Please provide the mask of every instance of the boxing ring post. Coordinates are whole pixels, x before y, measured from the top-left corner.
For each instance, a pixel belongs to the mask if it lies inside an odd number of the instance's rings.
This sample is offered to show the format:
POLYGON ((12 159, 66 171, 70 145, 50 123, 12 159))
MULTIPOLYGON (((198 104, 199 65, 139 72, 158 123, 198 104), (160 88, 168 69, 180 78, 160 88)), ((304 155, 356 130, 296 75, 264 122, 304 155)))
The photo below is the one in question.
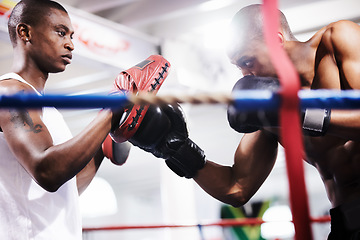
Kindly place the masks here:
POLYGON ((298 92, 300 89, 300 80, 297 71, 290 60, 285 51, 281 46, 277 34, 280 26, 279 16, 279 12, 277 8, 277 0, 264 0, 262 10, 264 18, 263 28, 266 45, 267 45, 271 60, 277 72, 281 87, 280 94, 281 98, 280 111, 280 136, 285 152, 287 173, 289 185, 289 195, 295 230, 295 240, 309 240, 313 239, 311 228, 309 207, 304 175, 303 156, 303 144, 299 113, 299 101, 298 92))

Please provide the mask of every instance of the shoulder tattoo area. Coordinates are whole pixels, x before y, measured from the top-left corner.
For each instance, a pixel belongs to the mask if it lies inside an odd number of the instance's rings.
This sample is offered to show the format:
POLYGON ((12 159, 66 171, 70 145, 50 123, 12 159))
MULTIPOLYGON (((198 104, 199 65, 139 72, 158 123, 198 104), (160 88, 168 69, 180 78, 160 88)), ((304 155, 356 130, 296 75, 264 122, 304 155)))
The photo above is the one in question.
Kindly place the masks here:
POLYGON ((42 125, 40 124, 36 124, 35 126, 32 119, 30 116, 28 111, 26 110, 17 111, 13 110, 9 110, 11 117, 10 121, 13 123, 16 128, 22 128, 26 131, 29 132, 38 133, 42 131, 42 125))

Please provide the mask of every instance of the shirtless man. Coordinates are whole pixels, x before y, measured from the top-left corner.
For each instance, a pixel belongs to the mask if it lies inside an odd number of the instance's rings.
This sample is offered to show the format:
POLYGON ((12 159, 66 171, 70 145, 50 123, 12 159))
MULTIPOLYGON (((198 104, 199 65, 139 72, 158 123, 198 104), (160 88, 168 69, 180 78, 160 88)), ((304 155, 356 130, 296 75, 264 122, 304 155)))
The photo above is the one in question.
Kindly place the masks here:
MULTIPOLYGON (((183 114, 179 106, 163 106, 145 116, 142 126, 130 141, 135 145, 160 157, 166 159, 166 164, 179 176, 193 179, 208 193, 222 202, 236 206, 244 205, 257 191, 268 176, 274 166, 278 151, 277 112, 268 112, 263 115, 267 118, 266 124, 256 113, 241 114, 233 106, 229 106, 228 115, 230 124, 236 131, 245 133, 235 153, 233 166, 222 166, 206 159, 204 152, 189 138, 183 114)), ((357 161, 360 161, 360 111, 318 109, 306 110, 302 116, 306 156, 305 160, 319 171, 333 207, 331 211, 332 221, 330 239, 356 239, 360 228, 360 165, 357 161)), ((319 30, 312 38, 305 42, 299 42, 291 32, 285 17, 281 12, 281 23, 278 32, 279 41, 295 66, 300 76, 302 89, 360 89, 360 27, 355 23, 348 21, 335 22, 319 30)), ((237 82, 234 89, 278 89, 277 74, 271 62, 264 39, 261 5, 251 5, 240 10, 232 20, 233 36, 228 53, 231 62, 237 66, 245 77, 237 82)))
MULTIPOLYGON (((314 166, 318 171, 324 183, 328 197, 333 207, 330 212, 332 217, 330 239, 359 239, 360 223, 360 163, 360 126, 360 110, 331 110, 326 112, 317 120, 310 116, 310 121, 321 121, 321 128, 312 133, 304 132, 304 145, 306 153, 305 161, 314 166), (324 123, 329 120, 329 124, 324 123)), ((300 76, 302 89, 332 89, 343 90, 360 88, 360 27, 355 23, 348 21, 340 21, 332 23, 318 31, 312 38, 305 42, 299 42, 293 35, 283 14, 281 12, 281 24, 278 34, 279 41, 295 66, 300 76)), ((277 133, 274 129, 262 125, 261 119, 238 120, 236 110, 228 113, 231 126, 238 131, 245 133, 235 153, 233 167, 221 166, 208 160, 205 166, 197 174, 194 179, 203 189, 216 198, 223 202, 237 206, 245 204, 256 192, 270 173, 276 160, 278 143, 277 133)), ((263 77, 277 77, 276 71, 271 63, 263 35, 261 5, 251 5, 240 10, 234 17, 232 23, 234 36, 229 48, 228 55, 232 63, 237 66, 248 81, 262 82, 263 77)), ((273 123, 275 119, 267 119, 273 123)))

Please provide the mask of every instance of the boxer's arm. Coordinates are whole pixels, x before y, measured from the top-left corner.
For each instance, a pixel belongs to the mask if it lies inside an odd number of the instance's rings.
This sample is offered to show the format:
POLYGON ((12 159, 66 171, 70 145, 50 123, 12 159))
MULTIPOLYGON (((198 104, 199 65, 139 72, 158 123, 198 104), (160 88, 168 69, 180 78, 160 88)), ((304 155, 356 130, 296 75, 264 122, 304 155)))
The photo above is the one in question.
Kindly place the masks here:
MULTIPOLYGON (((55 191, 63 184, 80 172, 89 162, 98 150, 111 128, 112 112, 108 110, 101 111, 95 119, 77 136, 62 144, 54 145, 50 133, 42 121, 41 116, 41 111, 37 110, 28 110, 2 109, 0 115, 0 126, 8 143, 10 148, 17 158, 20 163, 39 185, 48 191, 55 191)), ((16 83, 9 87, 9 81, 2 81, 0 92, 8 94, 12 94, 23 91, 30 91, 29 87, 23 84, 16 83)))
POLYGON ((331 120, 328 131, 328 134, 342 138, 351 140, 360 141, 360 110, 332 110, 332 115, 331 120))
POLYGON ((278 147, 278 143, 274 135, 268 132, 261 130, 253 133, 245 134, 240 143, 235 153, 233 166, 224 166, 208 161, 203 169, 199 170, 197 175, 194 179, 200 187, 201 187, 208 193, 215 198, 225 203, 235 206, 240 206, 246 203, 257 191, 268 176, 272 169, 276 159, 278 147))
MULTIPOLYGON (((346 89, 360 89, 360 26, 350 21, 340 21, 335 23, 325 32, 322 40, 327 49, 333 52, 335 57, 336 63, 339 69, 341 85, 346 89)), ((360 140, 360 110, 332 110, 331 119, 328 134, 334 135, 348 139, 360 140)))
POLYGON ((104 158, 104 155, 101 149, 102 148, 100 148, 90 162, 76 175, 77 185, 79 195, 83 193, 83 192, 88 186, 91 182, 100 166, 104 158))
MULTIPOLYGON (((79 194, 80 195, 87 187, 95 176, 104 158, 105 157, 109 157, 104 154, 103 150, 103 146, 99 148, 92 160, 76 175, 77 179, 77 183, 79 194)), ((121 165, 125 163, 129 155, 131 145, 127 142, 122 142, 124 143, 113 143, 114 145, 112 150, 111 148, 112 154, 111 152, 112 158, 110 159, 114 164, 118 165, 121 165)))

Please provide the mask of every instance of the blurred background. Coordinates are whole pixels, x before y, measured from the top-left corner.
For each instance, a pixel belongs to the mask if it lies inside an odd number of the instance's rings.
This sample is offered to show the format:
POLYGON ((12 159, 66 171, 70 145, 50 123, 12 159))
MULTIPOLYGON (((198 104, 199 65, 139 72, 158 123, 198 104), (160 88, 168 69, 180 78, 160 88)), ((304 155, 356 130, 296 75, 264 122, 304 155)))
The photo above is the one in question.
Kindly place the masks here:
MULTIPOLYGON (((172 65, 171 72, 158 94, 230 92, 234 84, 241 76, 236 67, 231 65, 225 53, 225 47, 228 34, 228 25, 233 15, 244 6, 262 1, 238 0, 63 0, 59 1, 68 10, 76 32, 74 38, 75 50, 72 64, 62 73, 51 75, 45 91, 49 93, 76 94, 105 93, 109 91, 116 76, 119 72, 136 64, 152 54, 162 54, 172 65)), ((242 208, 233 208, 223 204, 208 195, 191 180, 178 177, 166 167, 164 161, 132 146, 127 162, 121 166, 115 166, 109 160, 105 159, 95 179, 81 197, 81 205, 84 227, 95 227, 125 225, 177 224, 193 224, 213 222, 225 218, 262 216, 269 220, 288 220, 292 217, 289 209, 288 188, 283 149, 279 150, 278 159, 272 173, 249 203, 242 208)), ((294 231, 291 223, 284 223, 239 229, 233 228, 222 229, 218 227, 191 228, 108 231, 84 232, 84 239, 99 240, 121 239, 126 240, 186 240, 275 239, 293 239, 294 231)), ((226 105, 196 105, 183 104, 191 139, 205 151, 207 158, 220 164, 232 165, 234 152, 242 136, 229 127, 226 117, 226 105)), ((281 0, 278 7, 284 12, 295 35, 300 41, 305 41, 322 27, 335 20, 348 19, 360 24, 360 0, 281 0)), ((305 164, 306 179, 311 215, 315 217, 327 215, 330 207, 321 179, 314 168, 305 164)), ((8 38, 6 24, 9 11, 17 1, 9 0, 0 0, 0 75, 11 70, 12 56, 12 48, 8 38)), ((61 110, 73 134, 78 134, 93 118, 99 109, 91 110, 61 110)), ((313 224, 314 236, 316 240, 325 240, 330 228, 329 223, 313 224)))

